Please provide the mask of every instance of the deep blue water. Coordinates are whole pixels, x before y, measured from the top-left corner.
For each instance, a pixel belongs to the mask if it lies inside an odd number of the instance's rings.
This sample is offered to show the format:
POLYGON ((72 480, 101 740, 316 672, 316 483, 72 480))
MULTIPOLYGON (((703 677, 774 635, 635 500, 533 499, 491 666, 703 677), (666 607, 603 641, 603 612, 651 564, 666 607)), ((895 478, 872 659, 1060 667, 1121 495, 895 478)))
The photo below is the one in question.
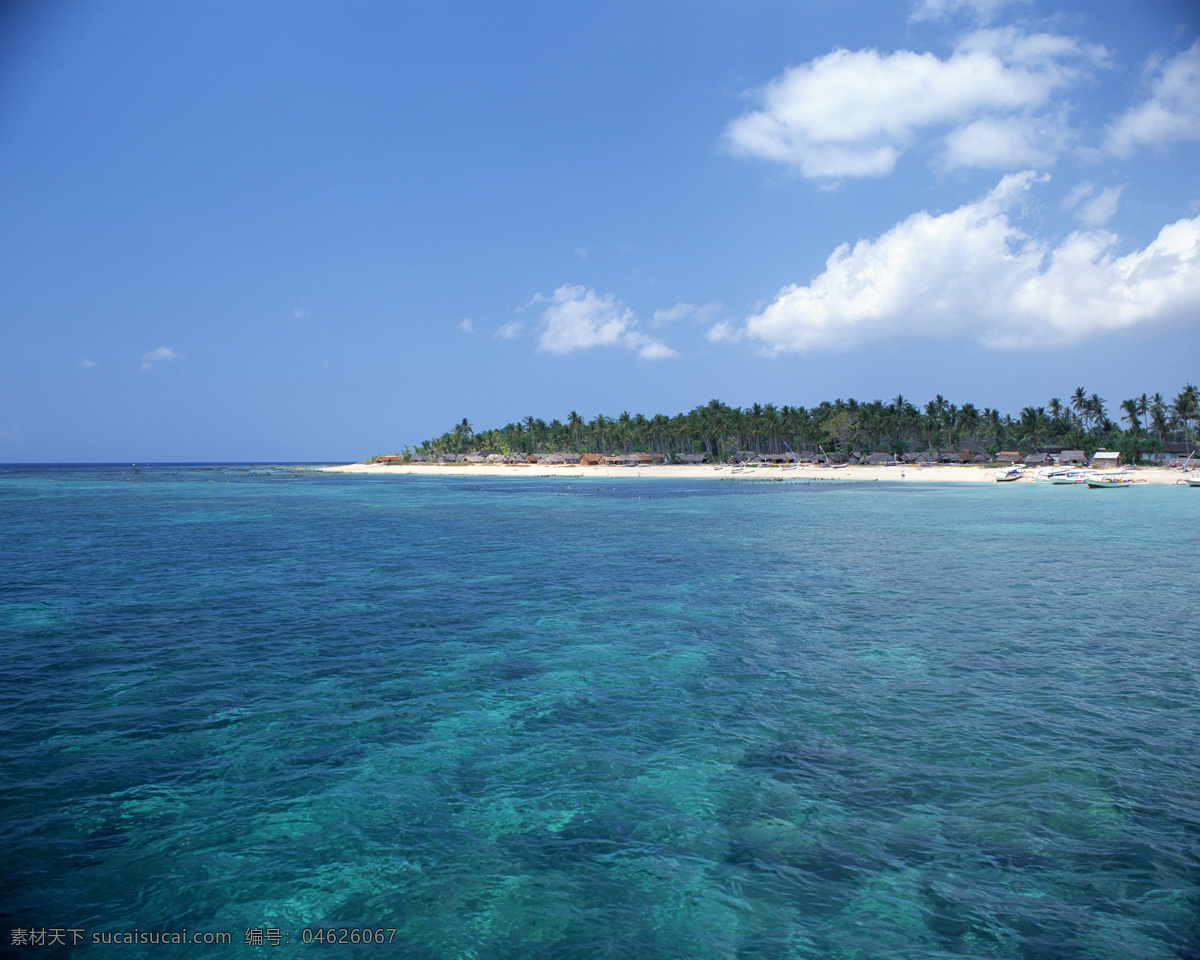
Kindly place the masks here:
POLYGON ((5 664, 0 694, 0 948, 22 956, 254 956, 454 958, 1178 958, 1200 958, 1200 491, 1177 486, 1105 491, 1042 485, 921 485, 391 478, 318 475, 276 467, 0 468, 0 632, 5 664), (233 947, 80 946, 72 950, 10 947, 12 929, 175 930, 230 932, 233 947), (300 944, 305 928, 394 928, 391 946, 300 944), (276 928, 291 946, 244 946, 245 931, 276 928))

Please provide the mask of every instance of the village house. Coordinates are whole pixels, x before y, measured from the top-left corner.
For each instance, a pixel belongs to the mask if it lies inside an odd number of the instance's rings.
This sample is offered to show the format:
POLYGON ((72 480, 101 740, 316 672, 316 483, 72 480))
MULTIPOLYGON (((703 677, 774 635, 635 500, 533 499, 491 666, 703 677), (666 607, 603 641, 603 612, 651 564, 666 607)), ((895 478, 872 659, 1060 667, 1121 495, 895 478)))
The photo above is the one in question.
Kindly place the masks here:
POLYGON ((1193 461, 1200 459, 1196 454, 1200 454, 1200 448, 1197 444, 1184 442, 1163 442, 1162 450, 1146 454, 1146 459, 1161 464, 1171 464, 1184 462, 1191 454, 1193 461))

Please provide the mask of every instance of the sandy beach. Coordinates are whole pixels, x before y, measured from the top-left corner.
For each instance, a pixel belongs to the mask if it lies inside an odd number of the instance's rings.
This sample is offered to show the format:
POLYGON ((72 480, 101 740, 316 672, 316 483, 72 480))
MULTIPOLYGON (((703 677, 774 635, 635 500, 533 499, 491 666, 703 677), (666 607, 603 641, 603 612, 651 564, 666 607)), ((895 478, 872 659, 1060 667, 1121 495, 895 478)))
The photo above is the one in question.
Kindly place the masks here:
MULTIPOLYGON (((808 479, 855 481, 885 481, 924 483, 993 482, 995 475, 1006 471, 1004 466, 988 465, 879 466, 851 465, 839 467, 802 465, 790 470, 772 466, 736 468, 725 465, 663 465, 642 467, 559 465, 554 466, 477 464, 378 464, 357 463, 319 468, 325 472, 382 475, 414 475, 456 477, 483 476, 581 478, 618 478, 717 479, 739 481, 774 481, 808 479)), ((1162 467, 1135 467, 1121 472, 1153 484, 1174 484, 1184 476, 1181 470, 1162 467)), ((1017 482, 1031 482, 1035 471, 1030 470, 1028 479, 1017 482)))

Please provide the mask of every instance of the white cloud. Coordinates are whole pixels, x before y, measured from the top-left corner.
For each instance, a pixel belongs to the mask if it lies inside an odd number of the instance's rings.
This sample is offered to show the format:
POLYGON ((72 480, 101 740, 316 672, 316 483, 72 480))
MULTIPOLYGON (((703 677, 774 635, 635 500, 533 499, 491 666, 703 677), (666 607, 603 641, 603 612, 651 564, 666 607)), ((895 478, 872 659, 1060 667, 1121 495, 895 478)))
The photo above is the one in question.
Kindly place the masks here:
POLYGON ((1097 194, 1095 184, 1089 181, 1082 181, 1070 190, 1062 201, 1062 209, 1073 211, 1076 218, 1087 227, 1098 227, 1107 222, 1115 214, 1123 187, 1108 188, 1097 194))
POLYGON ((1075 185, 1066 195, 1063 200, 1061 205, 1063 210, 1072 210, 1076 208, 1080 202, 1094 194, 1096 189, 1096 184, 1085 180, 1075 185))
POLYGON ((1022 167, 1051 166, 1067 144, 1070 136, 1065 117, 1033 116, 1009 116, 1005 117, 986 117, 955 128, 946 137, 942 162, 948 168, 969 167, 995 169, 1018 169, 1022 167))
POLYGON ((743 338, 744 330, 728 320, 722 320, 713 325, 705 334, 706 339, 713 343, 730 342, 737 342, 743 338))
POLYGON ((475 333, 472 321, 468 318, 464 318, 458 325, 458 329, 463 332, 469 334, 475 333))
POLYGON ((1103 62, 1107 54, 1102 47, 1082 45, 1074 39, 1048 34, 1027 35, 1014 28, 979 30, 963 37, 948 60, 904 50, 884 55, 875 50, 849 51, 841 48, 783 73, 760 92, 763 108, 731 121, 724 134, 732 152, 786 163, 810 178, 886 175, 923 130, 949 128, 942 161, 946 166, 1010 167, 1035 160, 1045 164, 1055 157, 1069 137, 1062 117, 1046 113, 1052 97, 1084 76, 1088 67, 1103 62))
POLYGON ((293 311, 293 318, 303 320, 311 318, 311 313, 305 308, 298 306, 293 311))
POLYGON ((701 323, 709 321, 715 313, 720 310, 720 303, 714 302, 698 305, 678 300, 675 305, 669 308, 656 310, 652 318, 652 326, 659 327, 681 320, 688 319, 701 323))
POLYGON ((538 349, 561 355, 599 346, 618 346, 637 353, 641 359, 662 359, 679 355, 662 341, 645 334, 636 329, 638 323, 632 311, 610 293, 602 297, 580 285, 562 285, 548 299, 539 293, 531 302, 549 304, 541 316, 541 330, 538 340, 538 349))
MULTIPOLYGON (((996 188, 980 200, 939 216, 917 212, 876 239, 841 245, 828 259, 825 271, 807 284, 784 287, 770 304, 746 321, 742 335, 762 341, 770 352, 848 349, 891 339, 974 340, 988 347, 1027 348, 1063 346, 1108 332, 1173 323, 1196 323, 1200 312, 1200 217, 1167 225, 1145 249, 1118 257, 1112 252, 1119 239, 1109 231, 1094 229, 1073 233, 1055 247, 1018 229, 1007 215, 1035 183, 1047 180, 1028 171, 1004 177, 996 188)), ((710 339, 728 338, 729 330, 718 325, 710 331, 710 339)))
POLYGON ((184 359, 184 358, 170 347, 160 347, 144 354, 142 358, 141 370, 150 370, 155 363, 184 359))
POLYGON ((494 333, 494 337, 502 339, 513 339, 520 335, 524 328, 524 322, 514 319, 504 324, 494 333))
POLYGON ((1149 73, 1151 92, 1150 97, 1121 116, 1109 127, 1105 147, 1109 152, 1127 158, 1139 145, 1160 146, 1172 141, 1186 139, 1200 139, 1200 40, 1186 51, 1160 64, 1152 64, 1149 73))
POLYGON ((96 362, 91 359, 86 357, 82 357, 79 361, 79 366, 82 368, 91 368, 96 366, 96 362))
POLYGON ((1114 187, 1105 189, 1082 205, 1076 213, 1077 217, 1084 226, 1091 227, 1098 227, 1108 222, 1116 212, 1123 187, 1114 187))
POLYGON ((984 23, 991 21, 997 11, 1015 1, 1013 0, 918 0, 910 16, 910 22, 947 19, 960 13, 965 13, 973 17, 977 22, 984 23))

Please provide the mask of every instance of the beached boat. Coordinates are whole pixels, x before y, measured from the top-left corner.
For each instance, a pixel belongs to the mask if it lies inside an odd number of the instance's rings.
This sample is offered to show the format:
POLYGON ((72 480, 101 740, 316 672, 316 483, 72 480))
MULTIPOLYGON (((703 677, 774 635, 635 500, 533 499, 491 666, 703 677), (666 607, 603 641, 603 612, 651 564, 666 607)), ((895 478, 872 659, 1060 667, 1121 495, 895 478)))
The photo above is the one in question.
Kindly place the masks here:
POLYGON ((1200 487, 1200 477, 1183 477, 1180 481, 1176 481, 1177 483, 1182 482, 1191 487, 1200 487))
POLYGON ((1126 487, 1138 482, 1131 478, 1115 477, 1088 477, 1086 482, 1090 488, 1095 489, 1117 487, 1126 487))
POLYGON ((1091 474, 1086 471, 1069 470, 1071 471, 1058 471, 1049 475, 1048 482, 1058 485, 1085 485, 1091 474))
POLYGON ((1010 482, 1022 479, 1024 471, 1020 468, 1014 468, 1003 474, 998 474, 994 475, 994 480, 998 482, 1010 482))

